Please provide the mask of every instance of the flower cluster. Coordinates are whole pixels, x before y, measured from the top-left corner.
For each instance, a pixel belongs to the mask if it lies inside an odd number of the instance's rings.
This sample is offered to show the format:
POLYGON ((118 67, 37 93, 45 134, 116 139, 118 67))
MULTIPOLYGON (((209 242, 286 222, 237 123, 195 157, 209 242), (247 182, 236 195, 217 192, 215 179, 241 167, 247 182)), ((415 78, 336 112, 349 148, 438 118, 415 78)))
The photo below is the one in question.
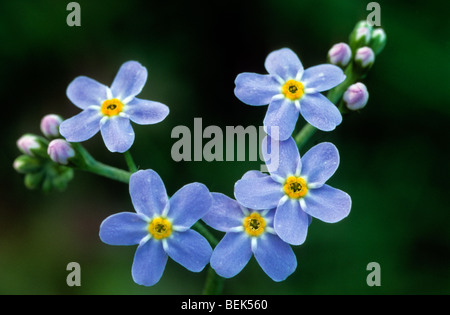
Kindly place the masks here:
POLYGON ((234 185, 234 199, 219 192, 212 192, 203 184, 196 182, 184 185, 169 198, 163 181, 156 171, 150 169, 138 170, 129 152, 135 137, 131 122, 142 125, 155 124, 164 120, 170 112, 168 106, 159 102, 140 99, 136 97, 142 90, 147 78, 147 69, 136 61, 128 61, 121 66, 110 87, 84 76, 76 77, 67 87, 67 98, 82 111, 66 120, 56 115, 46 115, 41 122, 41 131, 45 137, 26 134, 16 142, 22 154, 14 162, 14 169, 26 174, 25 183, 29 188, 41 188, 45 190, 65 188, 73 175, 73 169, 80 169, 127 183, 134 211, 117 213, 109 216, 100 225, 99 237, 104 243, 112 245, 137 245, 131 269, 132 278, 138 284, 151 287, 161 279, 169 257, 190 271, 199 273, 209 264, 216 274, 224 278, 233 277, 242 271, 253 256, 264 272, 274 281, 283 281, 297 269, 297 258, 291 246, 298 246, 306 241, 309 227, 314 219, 329 223, 338 222, 349 215, 352 203, 349 194, 326 183, 339 167, 340 158, 337 147, 328 141, 317 144, 301 155, 300 151, 304 143, 315 129, 327 132, 335 130, 349 110, 359 110, 366 105, 368 98, 367 88, 358 80, 363 78, 384 46, 386 37, 382 29, 375 29, 360 21, 352 32, 349 43, 337 43, 328 52, 328 63, 305 68, 299 58, 289 47, 270 52, 264 64, 268 74, 246 72, 238 74, 235 80, 235 96, 243 103, 254 106, 268 105, 263 123, 267 135, 262 144, 268 174, 252 170, 245 173, 234 185), (130 172, 99 163, 80 144, 99 132, 108 151, 124 153, 130 172), (207 226, 225 234, 219 242, 207 230, 207 226), (294 135, 300 115, 306 122, 298 134, 294 135), (273 150, 279 152, 276 164, 271 159, 273 150))

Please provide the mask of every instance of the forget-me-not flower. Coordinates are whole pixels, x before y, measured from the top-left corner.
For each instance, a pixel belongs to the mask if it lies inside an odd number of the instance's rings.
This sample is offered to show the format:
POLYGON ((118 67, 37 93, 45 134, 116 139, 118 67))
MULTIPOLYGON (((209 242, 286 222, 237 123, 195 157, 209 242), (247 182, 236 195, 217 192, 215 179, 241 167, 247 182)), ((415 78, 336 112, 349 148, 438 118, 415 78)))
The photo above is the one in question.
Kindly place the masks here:
POLYGON ((337 148, 332 144, 327 142, 321 143, 313 147, 301 158, 295 141, 291 138, 287 140, 278 142, 266 137, 263 142, 263 146, 269 146, 266 153, 272 150, 271 145, 278 145, 279 157, 278 163, 267 164, 268 157, 265 153, 266 164, 270 175, 265 174, 249 177, 244 175, 235 185, 235 198, 243 206, 254 209, 267 209, 276 208, 274 219, 274 229, 281 239, 288 243, 295 245, 301 244, 305 241, 311 216, 325 222, 332 223, 339 221, 348 215, 351 207, 351 199, 348 194, 325 183, 335 172, 339 164, 339 154, 337 148))
POLYGON ((245 73, 239 74, 235 81, 236 86, 234 91, 236 96, 243 102, 249 105, 259 106, 269 104, 264 121, 265 130, 269 135, 274 136, 273 127, 277 127, 279 134, 278 140, 287 140, 292 134, 300 113, 307 122, 319 129, 325 131, 331 131, 343 121, 341 114, 335 105, 320 93, 334 87, 343 82, 346 76, 339 67, 329 64, 324 64, 311 67, 305 70, 298 56, 292 50, 285 48, 271 52, 265 60, 265 67, 269 74, 245 73))
POLYGON ((122 153, 126 151, 132 146, 135 136, 130 120, 138 124, 146 125, 160 122, 169 114, 169 108, 165 105, 158 102, 140 99, 136 97, 141 91, 147 79, 147 69, 135 61, 128 61, 121 66, 111 86, 108 87, 90 78, 83 76, 76 77, 69 85, 66 93, 71 102, 84 111, 66 120, 61 123, 59 131, 69 142, 81 142, 91 138, 99 131, 109 151, 122 153))
POLYGON ((207 240, 197 232, 189 228, 210 210, 212 198, 207 187, 199 183, 192 183, 184 186, 169 199, 163 182, 158 174, 152 170, 141 170, 131 175, 129 187, 131 199, 136 212, 122 212, 110 216, 101 223, 99 235, 102 241, 111 245, 138 245, 132 267, 132 277, 135 282, 142 285, 149 286, 156 284, 160 280, 169 257, 189 270, 195 272, 200 272, 209 262, 212 251, 211 247, 207 240))
MULTIPOLYGON (((294 272, 297 266, 297 261, 294 253, 289 245, 278 237, 273 228, 273 220, 275 209, 259 211, 251 210, 241 206, 238 202, 220 193, 212 193, 213 201, 211 209, 202 219, 210 226, 220 231, 227 232, 215 248, 211 257, 210 264, 217 274, 223 277, 228 278, 235 276, 246 266, 252 256, 254 255, 258 263, 267 275, 275 281, 280 281, 285 280, 288 276, 294 272)), ((251 172, 246 176, 250 177, 259 175, 251 172)))

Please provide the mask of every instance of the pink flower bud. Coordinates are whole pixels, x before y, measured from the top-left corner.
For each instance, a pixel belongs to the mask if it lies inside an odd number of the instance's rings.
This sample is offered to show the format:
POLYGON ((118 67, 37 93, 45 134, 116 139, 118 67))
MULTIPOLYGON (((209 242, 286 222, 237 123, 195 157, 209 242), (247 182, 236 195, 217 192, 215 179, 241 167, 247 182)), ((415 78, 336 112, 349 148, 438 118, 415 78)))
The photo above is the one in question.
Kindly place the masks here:
POLYGON ((31 151, 34 149, 39 149, 41 146, 36 136, 28 134, 25 134, 17 140, 17 146, 19 150, 25 154, 30 156, 34 156, 33 152, 31 151))
POLYGON ((68 159, 73 157, 75 156, 75 152, 71 146, 68 142, 62 139, 55 139, 50 142, 48 148, 48 154, 53 161, 60 164, 68 164, 68 159))
POLYGON ((355 62, 357 62, 362 68, 366 68, 371 66, 374 62, 375 58, 375 55, 373 51, 370 47, 365 46, 360 48, 356 51, 355 58, 355 62))
POLYGON ((362 83, 358 82, 350 86, 346 91, 343 96, 343 98, 346 104, 348 109, 353 110, 358 110, 364 107, 367 103, 369 95, 366 86, 362 83))
POLYGON ((349 62, 351 58, 352 54, 351 49, 348 44, 344 43, 339 43, 332 46, 328 53, 328 57, 331 64, 342 66, 345 67, 349 62))
POLYGON ((59 131, 59 126, 63 120, 60 116, 53 114, 48 114, 42 118, 40 125, 40 128, 42 132, 46 137, 51 138, 55 138, 60 136, 59 131))

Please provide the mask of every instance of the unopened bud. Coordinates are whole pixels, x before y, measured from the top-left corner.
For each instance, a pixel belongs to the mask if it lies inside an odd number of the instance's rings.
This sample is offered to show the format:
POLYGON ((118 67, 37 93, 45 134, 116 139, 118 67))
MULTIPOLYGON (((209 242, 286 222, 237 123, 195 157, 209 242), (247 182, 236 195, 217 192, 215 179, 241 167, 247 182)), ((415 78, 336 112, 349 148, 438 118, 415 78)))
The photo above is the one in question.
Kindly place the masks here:
POLYGON ((63 120, 60 116, 53 114, 48 114, 42 118, 40 125, 40 128, 43 134, 48 138, 56 138, 60 136, 59 130, 59 126, 63 120))
POLYGON ((360 67, 364 69, 369 68, 372 66, 375 60, 375 55, 373 51, 370 47, 365 46, 360 48, 356 51, 355 57, 354 59, 356 64, 360 67))
POLYGON ((364 108, 367 103, 369 96, 368 90, 364 84, 360 82, 357 83, 353 84, 352 84, 346 91, 343 96, 343 99, 346 104, 347 108, 351 110, 358 110, 364 108))
POLYGON ((351 50, 348 44, 344 43, 339 43, 332 46, 328 53, 328 59, 330 63, 343 67, 345 67, 349 62, 351 58, 352 54, 351 50))
POLYGON ((47 141, 44 138, 40 137, 30 134, 25 134, 17 140, 17 146, 20 151, 25 154, 30 156, 34 156, 38 155, 41 156, 45 156, 46 152, 47 141))
POLYGON ((26 155, 21 155, 14 160, 13 165, 14 168, 17 172, 22 173, 27 173, 36 172, 42 169, 42 160, 38 158, 26 155))
POLYGON ((370 42, 370 46, 376 55, 378 55, 384 48, 386 44, 386 35, 385 31, 381 28, 377 28, 372 31, 372 34, 370 42))
POLYGON ((48 148, 48 154, 53 161, 60 164, 64 164, 64 165, 68 164, 68 159, 69 159, 75 156, 75 151, 67 141, 62 139, 55 139, 50 142, 48 148))
POLYGON ((367 22, 368 21, 362 21, 358 22, 350 35, 349 41, 351 49, 354 51, 360 47, 361 47, 365 46, 369 44, 371 38, 372 28, 367 22))

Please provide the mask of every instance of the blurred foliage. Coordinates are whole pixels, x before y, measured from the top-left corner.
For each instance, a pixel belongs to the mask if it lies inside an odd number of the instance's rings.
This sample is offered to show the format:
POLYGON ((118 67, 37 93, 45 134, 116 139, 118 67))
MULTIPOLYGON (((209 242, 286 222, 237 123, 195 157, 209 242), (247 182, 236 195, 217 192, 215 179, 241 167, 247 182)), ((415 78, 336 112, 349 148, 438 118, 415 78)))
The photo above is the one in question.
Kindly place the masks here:
MULTIPOLYGON (((98 237, 99 224, 110 214, 132 210, 127 185, 77 171, 66 192, 45 194, 25 189, 21 175, 14 171, 12 164, 19 153, 14 142, 25 132, 39 133, 39 121, 46 113, 55 113, 67 118, 80 111, 64 96, 67 86, 77 75, 87 75, 109 86, 123 61, 138 60, 149 69, 149 79, 140 97, 163 102, 171 108, 171 114, 163 123, 150 126, 134 125, 136 139, 132 152, 140 168, 152 168, 162 176, 170 195, 189 182, 197 181, 232 197, 234 184, 246 170, 259 169, 261 162, 174 162, 169 153, 174 140, 169 136, 176 125, 193 126, 194 117, 203 117, 203 126, 260 126, 267 108, 243 105, 233 94, 235 76, 241 72, 264 73, 264 59, 270 51, 287 46, 298 53, 305 67, 325 62, 328 49, 336 42, 346 41, 355 23, 367 16, 366 6, 369 1, 289 0, 196 2, 190 1, 77 1, 81 6, 81 27, 66 26, 66 0, 0 1, 0 88, 2 92, 2 149, 0 157, 0 294, 200 294, 206 273, 193 274, 170 260, 160 283, 150 288, 135 285, 130 276, 135 247, 116 247, 103 244, 98 237), (71 260, 81 264, 81 287, 68 287, 66 266, 71 260)), ((305 245, 294 247, 298 261, 298 270, 284 282, 275 283, 266 276, 254 260, 236 277, 225 282, 225 294, 450 294, 450 241, 448 196, 450 171, 448 157, 449 139, 450 94, 448 75, 450 71, 450 27, 447 1, 397 1, 380 1, 382 27, 386 30, 388 42, 365 81, 370 93, 369 103, 363 111, 345 118, 343 123, 334 133, 317 133, 308 146, 321 141, 333 141, 341 152, 341 165, 329 183, 349 193, 353 202, 351 216, 336 224, 326 224, 314 219, 305 245), (368 287, 366 266, 373 260, 381 265, 381 287, 368 287)), ((86 147, 99 161, 125 168, 123 156, 109 153, 98 135, 86 142, 86 147)))

